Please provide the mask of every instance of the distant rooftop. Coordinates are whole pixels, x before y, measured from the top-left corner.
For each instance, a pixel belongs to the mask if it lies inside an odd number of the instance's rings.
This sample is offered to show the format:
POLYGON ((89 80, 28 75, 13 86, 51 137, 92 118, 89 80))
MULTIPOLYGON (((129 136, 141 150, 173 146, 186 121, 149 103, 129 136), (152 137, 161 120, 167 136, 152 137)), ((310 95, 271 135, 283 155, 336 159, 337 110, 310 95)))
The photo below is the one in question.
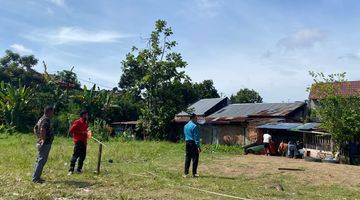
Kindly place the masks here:
MULTIPOLYGON (((339 88, 339 91, 337 93, 342 96, 359 96, 360 94, 360 81, 348 81, 346 82, 339 82, 331 83, 338 88, 339 88)), ((321 87, 318 87, 316 86, 320 84, 314 84, 313 86, 312 84, 311 90, 309 95, 309 99, 322 99, 324 95, 323 92, 324 91, 320 91, 321 87)))
POLYGON ((258 117, 284 117, 288 115, 297 109, 305 105, 305 102, 296 102, 294 103, 258 103, 236 104, 231 104, 209 116, 209 118, 225 118, 229 120, 237 118, 258 117))
MULTIPOLYGON (((188 107, 188 110, 190 110, 194 113, 199 116, 206 115, 208 111, 209 111, 220 103, 224 101, 228 101, 228 98, 226 97, 224 98, 214 98, 202 99, 193 104, 188 107)), ((183 111, 183 112, 178 113, 177 116, 187 116, 190 114, 188 113, 183 111)))

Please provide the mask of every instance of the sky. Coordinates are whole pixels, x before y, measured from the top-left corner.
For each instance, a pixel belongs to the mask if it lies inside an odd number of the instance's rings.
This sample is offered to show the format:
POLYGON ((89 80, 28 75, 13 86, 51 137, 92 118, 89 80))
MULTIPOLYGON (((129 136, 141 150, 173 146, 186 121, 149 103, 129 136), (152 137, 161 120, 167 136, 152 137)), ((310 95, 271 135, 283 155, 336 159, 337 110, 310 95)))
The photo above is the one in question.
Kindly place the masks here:
POLYGON ((175 50, 180 53, 188 64, 185 70, 192 80, 198 82, 207 79, 212 79, 221 96, 230 96, 242 88, 250 88, 259 92, 265 102, 283 102, 304 101, 308 96, 306 89, 312 82, 309 71, 332 73, 346 72, 348 80, 360 80, 360 1, 320 0, 195 0, 114 0, 99 1, 80 0, 0 0, 0 56, 4 54, 5 49, 10 49, 23 55, 34 54, 40 61, 36 69, 43 72, 42 60, 47 63, 49 72, 54 73, 61 70, 74 68, 83 84, 95 83, 104 88, 116 87, 121 75, 121 62, 132 47, 147 48, 146 39, 151 32, 157 19, 165 19, 174 31, 173 39, 179 43, 175 50))

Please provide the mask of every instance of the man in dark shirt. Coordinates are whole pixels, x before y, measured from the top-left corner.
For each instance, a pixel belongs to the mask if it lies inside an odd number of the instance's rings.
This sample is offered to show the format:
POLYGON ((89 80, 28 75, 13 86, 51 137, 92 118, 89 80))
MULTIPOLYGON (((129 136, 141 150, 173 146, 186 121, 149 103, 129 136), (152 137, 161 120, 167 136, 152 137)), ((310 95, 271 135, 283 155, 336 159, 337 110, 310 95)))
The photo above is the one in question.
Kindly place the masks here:
POLYGON ((34 129, 34 133, 38 136, 38 140, 37 144, 38 154, 35 166, 35 170, 32 177, 32 181, 35 183, 43 183, 44 181, 41 177, 44 165, 46 164, 51 147, 54 137, 53 132, 51 129, 51 123, 50 119, 51 119, 54 113, 54 108, 49 106, 44 109, 44 114, 39 120, 35 126, 34 129))
POLYGON ((86 157, 86 153, 88 134, 88 126, 87 122, 88 118, 88 112, 83 110, 80 114, 80 118, 74 121, 70 129, 70 132, 73 137, 74 145, 75 143, 73 155, 70 162, 70 167, 68 175, 69 175, 73 174, 74 170, 77 160, 78 160, 77 172, 80 173, 82 172, 83 163, 86 157))

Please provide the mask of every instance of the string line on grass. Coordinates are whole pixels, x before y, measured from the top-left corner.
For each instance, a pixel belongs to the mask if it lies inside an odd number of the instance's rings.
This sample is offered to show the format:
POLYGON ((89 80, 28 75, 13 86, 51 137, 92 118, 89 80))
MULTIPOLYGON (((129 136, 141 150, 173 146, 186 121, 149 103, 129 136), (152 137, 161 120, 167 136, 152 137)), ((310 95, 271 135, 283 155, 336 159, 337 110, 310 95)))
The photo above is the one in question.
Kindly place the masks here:
MULTIPOLYGON (((195 190, 211 194, 224 197, 235 199, 248 200, 252 200, 250 199, 244 198, 231 195, 219 193, 218 192, 214 192, 197 188, 189 186, 178 186, 179 188, 183 188, 195 190)), ((155 177, 162 178, 164 180, 172 182, 175 185, 179 185, 175 181, 165 177, 160 176, 152 172, 148 171, 145 171, 149 174, 153 175, 155 177)), ((146 178, 150 178, 149 176, 143 175, 133 174, 129 174, 135 176, 140 176, 146 178)))
POLYGON ((182 186, 182 187, 190 189, 199 191, 207 193, 216 195, 224 197, 236 199, 246 200, 250 200, 252 199, 248 199, 235 196, 224 194, 216 192, 214 192, 210 191, 197 188, 188 186, 182 186))
MULTIPOLYGON (((189 189, 196 190, 202 192, 219 196, 235 199, 248 200, 252 200, 250 199, 244 198, 231 195, 219 193, 218 192, 214 192, 197 188, 189 186, 177 186, 177 187, 185 189, 189 189)), ((147 173, 153 176, 154 177, 160 178, 169 182, 171 182, 175 185, 178 185, 178 183, 173 180, 170 179, 159 175, 153 172, 148 171, 144 171, 147 173)), ((146 178, 151 178, 151 177, 146 175, 140 174, 129 174, 129 175, 146 178)))

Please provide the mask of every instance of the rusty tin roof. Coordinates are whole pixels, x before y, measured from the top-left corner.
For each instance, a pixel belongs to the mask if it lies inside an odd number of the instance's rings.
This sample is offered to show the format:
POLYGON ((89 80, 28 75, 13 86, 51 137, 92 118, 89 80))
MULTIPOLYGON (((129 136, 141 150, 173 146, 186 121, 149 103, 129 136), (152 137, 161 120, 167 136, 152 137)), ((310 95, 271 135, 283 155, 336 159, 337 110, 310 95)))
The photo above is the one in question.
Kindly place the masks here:
POLYGON ((295 102, 293 103, 256 103, 236 104, 232 104, 216 112, 208 117, 212 122, 219 121, 226 121, 239 122, 247 120, 248 118, 273 117, 285 117, 306 104, 303 102, 295 102))

